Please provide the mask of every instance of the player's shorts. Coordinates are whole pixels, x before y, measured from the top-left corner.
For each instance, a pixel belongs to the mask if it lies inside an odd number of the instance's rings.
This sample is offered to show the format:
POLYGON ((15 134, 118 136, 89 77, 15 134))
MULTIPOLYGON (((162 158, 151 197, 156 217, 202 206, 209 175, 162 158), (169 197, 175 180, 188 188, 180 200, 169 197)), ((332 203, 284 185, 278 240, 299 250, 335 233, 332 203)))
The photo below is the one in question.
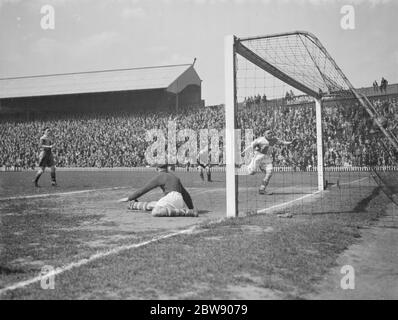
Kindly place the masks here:
POLYGON ((211 166, 211 164, 209 163, 203 163, 199 161, 201 160, 197 160, 197 165, 200 167, 204 169, 212 167, 211 166))
POLYGON ((39 158, 39 167, 51 167, 55 165, 54 157, 53 156, 52 152, 41 151, 39 158))
POLYGON ((181 194, 181 193, 174 191, 172 191, 165 196, 158 200, 155 207, 160 207, 172 209, 188 209, 187 205, 185 203, 181 194))
POLYGON ((204 169, 205 169, 206 165, 201 163, 198 159, 197 162, 197 164, 198 166, 203 168, 204 169))
POLYGON ((249 174, 253 174, 259 170, 263 172, 265 172, 269 171, 273 169, 273 166, 271 157, 265 154, 256 151, 253 158, 247 167, 248 171, 249 174))

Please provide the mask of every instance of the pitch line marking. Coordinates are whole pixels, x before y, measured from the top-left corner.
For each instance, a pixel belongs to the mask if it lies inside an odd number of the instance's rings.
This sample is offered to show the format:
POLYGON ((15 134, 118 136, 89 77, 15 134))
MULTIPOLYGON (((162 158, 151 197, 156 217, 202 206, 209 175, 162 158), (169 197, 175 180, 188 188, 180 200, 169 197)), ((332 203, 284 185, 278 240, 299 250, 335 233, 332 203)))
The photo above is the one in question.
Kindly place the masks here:
POLYGON ((88 258, 79 260, 79 261, 70 263, 62 267, 59 267, 50 272, 45 275, 37 276, 28 280, 22 281, 9 286, 2 289, 0 289, 0 295, 4 294, 5 292, 22 288, 41 281, 54 276, 59 275, 65 272, 82 266, 105 257, 127 251, 131 249, 135 249, 158 241, 174 237, 179 235, 192 233, 196 229, 196 225, 189 228, 168 234, 155 237, 149 240, 134 244, 121 246, 117 247, 113 249, 97 253, 93 255, 88 258))
POLYGON ((289 205, 297 201, 303 200, 303 199, 314 196, 322 192, 323 191, 317 191, 311 194, 308 194, 304 196, 291 200, 290 201, 279 204, 266 208, 262 209, 257 211, 258 214, 265 213, 274 209, 284 207, 289 205))
POLYGON ((358 179, 354 181, 350 182, 340 183, 340 185, 347 185, 362 181, 370 178, 368 177, 363 177, 365 178, 358 179))
POLYGON ((50 193, 34 195, 18 196, 2 198, 0 198, 0 201, 18 200, 29 199, 42 198, 54 196, 65 196, 69 195, 86 193, 98 191, 117 190, 129 188, 131 187, 109 187, 107 188, 89 189, 85 190, 81 190, 65 192, 55 193, 50 193))

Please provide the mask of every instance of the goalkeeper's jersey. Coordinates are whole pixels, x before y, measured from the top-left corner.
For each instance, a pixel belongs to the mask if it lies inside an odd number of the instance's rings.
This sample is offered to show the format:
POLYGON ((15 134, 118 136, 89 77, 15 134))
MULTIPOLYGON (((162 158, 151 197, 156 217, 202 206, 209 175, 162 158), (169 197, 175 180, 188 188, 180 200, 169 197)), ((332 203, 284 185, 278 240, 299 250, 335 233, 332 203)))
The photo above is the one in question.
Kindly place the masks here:
POLYGON ((135 200, 153 189, 157 187, 161 188, 165 196, 171 192, 177 192, 181 194, 185 203, 189 209, 193 209, 193 205, 192 200, 187 190, 183 186, 179 178, 171 173, 167 172, 160 172, 153 178, 142 187, 134 192, 128 197, 129 201, 135 200))

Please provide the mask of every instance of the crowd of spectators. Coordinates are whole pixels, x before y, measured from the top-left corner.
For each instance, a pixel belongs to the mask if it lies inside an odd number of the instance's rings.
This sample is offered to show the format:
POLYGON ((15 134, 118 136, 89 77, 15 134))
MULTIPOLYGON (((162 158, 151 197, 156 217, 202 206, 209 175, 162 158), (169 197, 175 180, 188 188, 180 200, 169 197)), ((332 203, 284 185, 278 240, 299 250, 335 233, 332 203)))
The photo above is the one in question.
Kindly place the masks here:
MULTIPOLYGON (((324 154, 324 162, 326 166, 367 166, 371 165, 386 166, 398 164, 396 152, 366 111, 356 100, 335 101, 324 104, 322 118, 324 154)), ((298 143, 288 147, 277 147, 273 149, 274 164, 281 166, 293 166, 303 168, 315 167, 317 163, 315 108, 313 104, 275 106, 271 108, 267 108, 260 103, 250 108, 241 109, 239 115, 239 127, 244 128, 253 128, 256 137, 262 134, 265 128, 271 128, 279 138, 286 140, 298 139, 298 143)), ((375 108, 386 129, 398 136, 398 98, 376 99, 372 101, 375 108)))
POLYGON ((11 167, 33 168, 38 160, 39 148, 39 138, 41 137, 43 128, 50 127, 54 136, 54 146, 53 151, 58 167, 132 167, 146 165, 145 158, 145 151, 150 144, 146 140, 146 130, 153 129, 161 129, 166 130, 169 121, 174 120, 177 124, 177 130, 187 128, 198 130, 204 128, 212 128, 221 130, 224 122, 224 115, 220 108, 180 108, 178 112, 151 112, 84 114, 66 115, 49 115, 44 119, 32 121, 0 121, 0 134, 2 138, 0 142, 0 166, 11 167))
MULTIPOLYGON (((51 127, 54 134, 55 145, 53 150, 58 167, 133 167, 146 165, 144 153, 150 143, 145 140, 147 129, 167 129, 168 122, 172 120, 176 121, 178 130, 186 128, 197 130, 209 128, 219 130, 221 135, 225 123, 223 106, 200 108, 181 108, 177 111, 158 112, 148 111, 125 113, 66 115, 49 116, 40 120, 28 121, 4 120, 0 121, 0 166, 28 168, 32 168, 37 164, 39 149, 39 139, 45 126, 51 127)), ((391 154, 392 148, 361 106, 351 100, 329 103, 324 107, 323 116, 324 156, 326 166, 348 166, 393 165, 397 162, 391 154)), ((258 96, 247 99, 251 105, 240 109, 238 113, 238 127, 244 129, 252 129, 255 137, 262 135, 265 129, 272 129, 279 138, 286 140, 298 139, 294 146, 278 146, 273 149, 274 165, 279 166, 296 166, 304 169, 316 166, 316 138, 315 105, 295 105, 267 106, 267 100, 258 96)), ((394 97, 387 100, 378 100, 372 101, 380 115, 386 119, 386 127, 392 131, 397 130, 398 116, 398 101, 394 97)))

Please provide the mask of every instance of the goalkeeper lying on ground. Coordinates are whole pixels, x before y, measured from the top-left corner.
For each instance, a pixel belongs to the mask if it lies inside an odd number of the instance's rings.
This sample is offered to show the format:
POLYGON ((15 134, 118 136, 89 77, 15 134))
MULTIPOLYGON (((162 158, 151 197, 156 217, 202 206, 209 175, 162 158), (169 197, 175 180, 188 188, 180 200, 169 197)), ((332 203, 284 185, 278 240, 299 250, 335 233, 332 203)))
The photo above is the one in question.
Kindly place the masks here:
POLYGON ((120 199, 119 202, 130 202, 128 208, 132 210, 142 210, 151 211, 153 216, 159 217, 182 216, 189 216, 198 217, 198 211, 194 209, 191 197, 187 191, 183 186, 179 178, 173 174, 168 172, 167 164, 157 166, 157 170, 159 173, 141 188, 137 190, 127 198, 120 199), (149 202, 139 202, 137 199, 155 188, 160 187, 165 195, 160 200, 149 202))

